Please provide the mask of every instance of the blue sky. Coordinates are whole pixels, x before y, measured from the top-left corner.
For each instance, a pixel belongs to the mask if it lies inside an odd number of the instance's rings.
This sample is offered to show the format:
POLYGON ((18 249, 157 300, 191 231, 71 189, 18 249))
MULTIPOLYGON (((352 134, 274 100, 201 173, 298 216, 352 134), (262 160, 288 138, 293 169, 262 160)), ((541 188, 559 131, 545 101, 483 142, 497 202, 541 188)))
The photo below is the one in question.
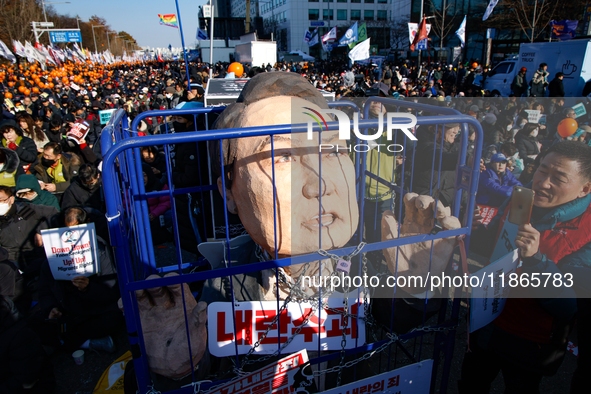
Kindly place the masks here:
MULTIPOLYGON (((112 29, 119 31, 125 30, 135 38, 140 46, 161 47, 166 47, 170 44, 174 47, 182 47, 178 29, 159 24, 158 14, 171 14, 176 13, 175 0, 69 0, 71 4, 50 4, 58 13, 73 16, 79 15, 82 20, 87 20, 91 16, 96 15, 105 19, 112 29)), ((178 0, 186 46, 194 46, 198 23, 198 14, 199 6, 206 4, 206 0, 178 0)))

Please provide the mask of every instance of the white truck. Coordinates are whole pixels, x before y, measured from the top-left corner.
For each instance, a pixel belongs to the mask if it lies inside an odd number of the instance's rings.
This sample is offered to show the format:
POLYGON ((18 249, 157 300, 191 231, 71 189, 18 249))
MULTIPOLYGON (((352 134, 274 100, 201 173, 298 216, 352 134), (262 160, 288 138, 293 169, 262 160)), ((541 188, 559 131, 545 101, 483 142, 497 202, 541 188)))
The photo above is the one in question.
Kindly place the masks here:
POLYGON ((585 83, 591 80, 591 40, 569 40, 571 41, 536 43, 521 43, 518 58, 514 60, 507 60, 500 63, 490 71, 484 83, 483 88, 490 91, 493 95, 508 96, 512 93, 511 85, 515 76, 523 66, 527 68, 526 79, 528 84, 541 63, 546 63, 548 67, 548 83, 552 80, 557 72, 561 72, 565 75, 563 81, 566 97, 581 97, 585 83))

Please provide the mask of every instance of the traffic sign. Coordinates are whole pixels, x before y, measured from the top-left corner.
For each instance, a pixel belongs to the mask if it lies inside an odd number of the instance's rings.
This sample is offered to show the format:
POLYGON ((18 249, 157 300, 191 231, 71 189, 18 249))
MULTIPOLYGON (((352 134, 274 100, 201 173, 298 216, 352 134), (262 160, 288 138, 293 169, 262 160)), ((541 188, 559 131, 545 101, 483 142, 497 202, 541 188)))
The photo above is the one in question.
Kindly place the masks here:
POLYGON ((204 5, 203 8, 203 17, 206 18, 210 18, 211 16, 211 6, 209 5, 204 5))
POLYGON ((58 43, 77 42, 81 42, 81 35, 79 30, 55 30, 53 31, 49 31, 50 37, 52 43, 58 43))

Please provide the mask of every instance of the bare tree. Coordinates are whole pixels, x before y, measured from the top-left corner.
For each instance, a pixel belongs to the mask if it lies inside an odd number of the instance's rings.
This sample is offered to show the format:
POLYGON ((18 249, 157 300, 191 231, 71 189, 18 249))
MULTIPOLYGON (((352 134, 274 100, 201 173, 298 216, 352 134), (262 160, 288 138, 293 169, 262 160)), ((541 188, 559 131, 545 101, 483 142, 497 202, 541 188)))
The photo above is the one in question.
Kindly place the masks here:
POLYGON ((44 20, 42 10, 37 0, 0 0, 0 38, 7 42, 11 46, 13 40, 17 40, 22 42, 26 40, 33 41, 34 37, 30 22, 33 21, 40 21, 44 20))
POLYGON ((454 8, 451 3, 447 3, 446 0, 443 0, 441 9, 437 8, 433 0, 428 0, 427 6, 433 16, 430 21, 432 24, 432 31, 439 38, 440 46, 442 49, 445 38, 457 28, 455 25, 455 21, 457 13, 457 9, 454 8))

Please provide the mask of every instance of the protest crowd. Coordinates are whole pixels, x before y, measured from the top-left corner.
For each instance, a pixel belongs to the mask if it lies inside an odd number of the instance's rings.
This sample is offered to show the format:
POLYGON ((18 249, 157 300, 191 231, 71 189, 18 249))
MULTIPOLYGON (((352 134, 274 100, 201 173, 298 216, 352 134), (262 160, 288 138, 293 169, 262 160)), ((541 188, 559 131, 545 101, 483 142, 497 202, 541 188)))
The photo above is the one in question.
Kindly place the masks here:
MULTIPOLYGON (((203 102, 211 71, 207 63, 161 62, 126 62, 107 65, 88 62, 69 62, 46 69, 34 63, 0 65, 0 273, 0 393, 54 392, 56 382, 47 357, 51 351, 75 352, 78 348, 113 353, 118 345, 112 338, 124 327, 124 316, 117 304, 120 296, 113 253, 110 245, 102 178, 101 132, 112 109, 124 109, 130 121, 146 111, 172 109, 182 102, 203 102), (101 275, 78 276, 68 280, 55 280, 48 262, 40 231, 81 225, 94 222, 101 275)), ((515 243, 524 257, 524 271, 560 260, 558 268, 588 275, 591 240, 583 232, 591 223, 589 188, 591 168, 588 143, 591 137, 591 106, 585 101, 566 107, 560 75, 552 79, 541 64, 531 85, 517 74, 511 97, 495 97, 480 88, 489 69, 473 61, 457 64, 402 61, 348 66, 341 58, 326 61, 270 64, 265 67, 243 67, 243 76, 228 70, 229 63, 212 65, 213 78, 247 78, 283 72, 304 77, 314 89, 335 93, 336 100, 374 96, 421 102, 455 109, 478 120, 484 132, 476 212, 493 209, 499 216, 488 224, 475 226, 473 249, 493 240, 515 185, 536 189, 538 183, 559 183, 542 196, 547 200, 532 212, 533 227, 521 228, 515 243), (557 224, 566 231, 575 227, 568 250, 562 250, 550 233, 557 224), (572 159, 575 165, 549 164, 550 158, 572 159), (540 174, 555 171, 558 165, 563 173, 544 180, 540 174), (576 192, 569 189, 571 182, 582 182, 576 192), (561 197, 554 187, 572 193, 561 197)), ((570 393, 583 393, 586 373, 590 372, 587 338, 581 335, 591 327, 586 304, 573 293, 537 304, 532 299, 528 305, 513 299, 503 322, 485 327, 472 338, 472 350, 463 364, 460 393, 486 393, 500 370, 511 392, 535 393, 542 377, 555 373, 564 357, 569 335, 578 324, 580 354, 570 393), (543 332, 530 327, 532 320, 543 324, 543 332), (476 365, 489 373, 483 377, 471 369, 476 365), (511 363, 512 349, 524 357, 511 363), (541 356, 534 351, 539 348, 546 354, 541 356)), ((452 206, 459 150, 459 124, 447 124, 443 134, 431 127, 418 127, 418 143, 404 154, 381 156, 383 176, 392 182, 413 186, 409 192, 425 195, 435 188, 444 207, 452 206), (441 174, 441 185, 431 177, 431 164, 416 163, 412 177, 410 152, 418 155, 444 157, 434 169, 441 174)), ((208 155, 197 143, 174 146, 175 160, 170 166, 160 145, 141 148, 145 192, 169 190, 168 179, 178 188, 196 186, 196 179, 207 176, 209 169, 196 159, 208 155)), ((171 117, 153 116, 139 122, 138 136, 204 130, 204 118, 177 114, 171 117)), ((147 199, 153 244, 172 242, 172 203, 168 196, 147 199)), ((194 225, 187 213, 196 203, 181 196, 175 198, 181 247, 196 255, 206 229, 194 225)), ((375 209, 381 213, 391 209, 388 189, 368 189, 365 222, 372 221, 375 209)), ((369 241, 380 241, 380 225, 365 235, 369 241)))

